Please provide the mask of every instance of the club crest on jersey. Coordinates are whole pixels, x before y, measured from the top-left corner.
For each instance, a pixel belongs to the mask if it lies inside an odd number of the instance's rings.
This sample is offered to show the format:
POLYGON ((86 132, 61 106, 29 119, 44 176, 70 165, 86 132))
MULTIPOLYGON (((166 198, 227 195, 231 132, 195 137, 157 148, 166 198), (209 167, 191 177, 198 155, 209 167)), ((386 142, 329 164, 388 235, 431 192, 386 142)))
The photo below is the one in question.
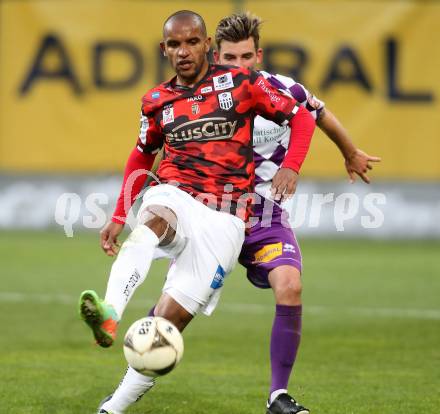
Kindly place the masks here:
POLYGON ((200 111, 200 108, 198 104, 197 103, 193 103, 191 107, 191 111, 193 115, 197 115, 200 111))
POLYGON ((214 90, 218 91, 228 89, 233 87, 234 85, 231 72, 230 72, 214 77, 213 76, 214 90))
POLYGON ((165 108, 163 111, 163 125, 165 125, 174 122, 174 108, 172 106, 165 108))
POLYGON ((233 104, 232 96, 231 92, 224 92, 220 94, 219 93, 218 98, 220 108, 224 110, 228 110, 232 108, 233 104))

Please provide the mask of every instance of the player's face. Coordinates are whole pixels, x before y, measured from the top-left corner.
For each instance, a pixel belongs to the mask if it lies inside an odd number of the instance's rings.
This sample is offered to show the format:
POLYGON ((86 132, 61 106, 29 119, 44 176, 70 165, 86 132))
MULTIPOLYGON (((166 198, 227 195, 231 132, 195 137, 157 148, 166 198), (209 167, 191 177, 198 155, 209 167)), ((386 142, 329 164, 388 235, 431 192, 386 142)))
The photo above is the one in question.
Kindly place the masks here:
POLYGON ((206 37, 197 20, 191 19, 179 20, 172 20, 165 25, 164 35, 164 39, 161 43, 161 48, 165 56, 167 56, 181 83, 185 85, 190 86, 199 81, 206 73, 208 66, 207 54, 210 47, 210 38, 206 37))
POLYGON ((263 52, 261 48, 257 49, 256 50, 254 40, 252 37, 235 43, 233 42, 223 40, 220 44, 220 50, 214 52, 214 58, 217 64, 231 65, 253 69, 258 64, 262 62, 263 52))

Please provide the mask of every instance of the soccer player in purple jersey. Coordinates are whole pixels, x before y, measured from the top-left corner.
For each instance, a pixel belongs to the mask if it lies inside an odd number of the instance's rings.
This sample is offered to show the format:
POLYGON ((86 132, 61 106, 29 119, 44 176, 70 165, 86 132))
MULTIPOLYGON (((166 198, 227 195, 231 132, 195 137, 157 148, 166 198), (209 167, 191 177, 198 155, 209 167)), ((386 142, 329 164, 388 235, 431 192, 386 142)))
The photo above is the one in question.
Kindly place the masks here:
MULTIPOLYGON (((247 276, 254 285, 261 288, 273 288, 276 304, 276 308, 271 337, 270 353, 272 376, 266 414, 308 414, 309 410, 297 403, 287 392, 288 384, 300 342, 302 306, 301 295, 301 270, 302 262, 300 250, 292 229, 283 225, 281 202, 284 197, 278 189, 286 180, 296 184, 297 174, 291 169, 281 167, 288 147, 288 128, 280 127, 257 115, 255 119, 253 136, 256 182, 256 193, 263 198, 263 202, 257 204, 254 213, 259 219, 245 239, 239 261, 247 270, 247 276), (273 212, 270 226, 262 226, 263 204, 265 209, 273 199, 273 212)), ((317 124, 338 147, 344 157, 346 169, 352 183, 355 179, 357 173, 366 184, 370 182, 367 172, 372 169, 371 163, 380 161, 380 158, 370 156, 356 147, 339 121, 328 109, 324 107, 324 103, 308 92, 304 86, 287 77, 260 72, 274 86, 290 94, 311 112, 317 124)), ((263 61, 263 52, 259 45, 259 29, 261 22, 260 18, 247 14, 232 15, 221 20, 217 27, 215 37, 218 50, 213 53, 216 63, 252 68, 263 61)))

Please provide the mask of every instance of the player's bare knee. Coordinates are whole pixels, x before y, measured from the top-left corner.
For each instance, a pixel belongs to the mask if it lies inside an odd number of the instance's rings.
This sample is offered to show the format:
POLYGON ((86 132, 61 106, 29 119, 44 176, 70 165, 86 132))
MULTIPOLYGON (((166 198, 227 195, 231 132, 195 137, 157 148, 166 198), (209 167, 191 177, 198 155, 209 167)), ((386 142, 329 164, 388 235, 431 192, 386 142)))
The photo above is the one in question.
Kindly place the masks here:
POLYGON ((269 280, 275 296, 276 302, 280 304, 293 305, 299 304, 301 301, 302 288, 301 277, 299 270, 291 266, 280 266, 269 273, 269 280))
POLYGON ((172 242, 174 238, 176 233, 177 223, 177 219, 176 215, 173 210, 167 207, 158 205, 152 205, 148 206, 143 218, 144 224, 152 230, 156 235, 160 241, 159 245, 163 246, 168 244, 172 242))

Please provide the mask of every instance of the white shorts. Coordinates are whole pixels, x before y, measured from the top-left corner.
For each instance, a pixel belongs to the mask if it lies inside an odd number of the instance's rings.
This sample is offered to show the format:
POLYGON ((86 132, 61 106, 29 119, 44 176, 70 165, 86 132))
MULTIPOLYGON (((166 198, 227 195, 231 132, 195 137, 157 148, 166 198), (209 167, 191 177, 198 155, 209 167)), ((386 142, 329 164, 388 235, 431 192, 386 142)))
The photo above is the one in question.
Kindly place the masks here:
POLYGON ((155 252, 155 258, 166 257, 171 257, 173 260, 168 272, 163 292, 168 294, 190 313, 194 315, 201 310, 204 314, 209 315, 213 312, 218 302, 225 277, 230 273, 237 261, 244 239, 245 224, 242 220, 230 214, 213 210, 183 191, 174 186, 166 184, 161 184, 151 188, 144 194, 143 201, 138 213, 138 222, 145 223, 146 211, 147 206, 156 205, 165 206, 171 209, 177 217, 176 237, 168 246, 158 247, 155 252))

